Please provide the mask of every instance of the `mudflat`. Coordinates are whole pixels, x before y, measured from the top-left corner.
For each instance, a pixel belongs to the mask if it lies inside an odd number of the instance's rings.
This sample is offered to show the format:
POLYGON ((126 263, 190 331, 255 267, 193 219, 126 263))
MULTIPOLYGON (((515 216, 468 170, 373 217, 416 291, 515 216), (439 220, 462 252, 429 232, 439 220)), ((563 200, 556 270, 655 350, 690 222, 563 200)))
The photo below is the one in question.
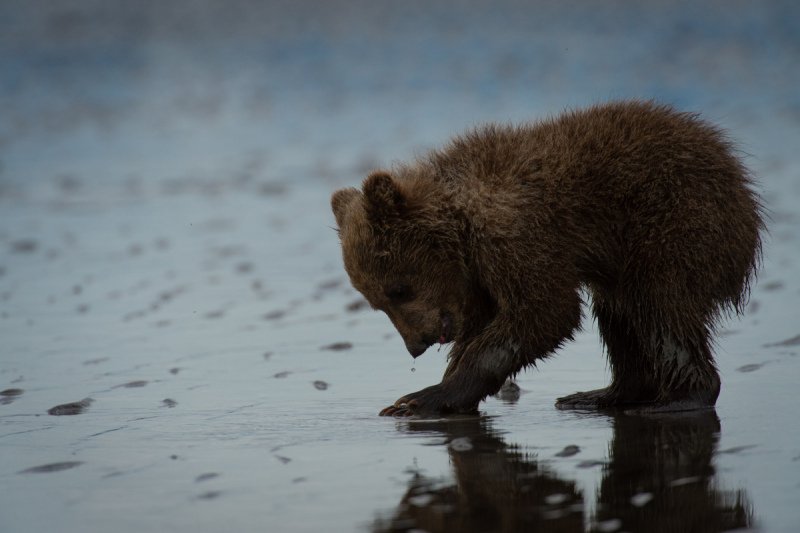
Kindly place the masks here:
POLYGON ((494 530, 635 531, 744 528, 789 532, 800 522, 798 507, 800 331, 795 311, 800 307, 800 157, 797 146, 800 74, 795 67, 800 35, 790 23, 800 17, 796 2, 711 3, 677 8, 670 1, 606 7, 589 15, 577 4, 456 3, 377 5, 371 2, 298 2, 282 7, 242 1, 222 9, 199 1, 135 8, 123 2, 58 4, 6 3, 0 8, 0 459, 0 531, 317 531, 494 530), (443 349, 412 360, 388 319, 370 310, 346 279, 329 204, 330 192, 359 181, 372 168, 391 167, 479 122, 518 122, 618 98, 653 98, 695 111, 732 133, 757 179, 769 213, 765 260, 743 318, 724 321, 715 351, 723 386, 715 409, 687 415, 629 416, 555 410, 553 402, 566 391, 596 389, 610 378, 597 332, 588 318, 574 342, 480 406, 479 416, 424 421, 377 417, 386 401, 438 381, 446 365, 443 349))

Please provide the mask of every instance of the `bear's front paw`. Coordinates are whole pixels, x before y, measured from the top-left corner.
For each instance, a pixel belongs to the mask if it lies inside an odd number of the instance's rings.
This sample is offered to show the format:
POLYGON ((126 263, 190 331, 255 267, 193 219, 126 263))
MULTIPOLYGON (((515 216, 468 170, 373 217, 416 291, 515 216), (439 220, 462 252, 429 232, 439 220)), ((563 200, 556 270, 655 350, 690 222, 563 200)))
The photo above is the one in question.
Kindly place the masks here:
POLYGON ((408 417, 413 416, 430 417, 451 414, 469 414, 477 411, 478 401, 467 401, 448 391, 442 385, 438 384, 404 396, 399 399, 391 406, 387 407, 380 411, 380 416, 408 417))

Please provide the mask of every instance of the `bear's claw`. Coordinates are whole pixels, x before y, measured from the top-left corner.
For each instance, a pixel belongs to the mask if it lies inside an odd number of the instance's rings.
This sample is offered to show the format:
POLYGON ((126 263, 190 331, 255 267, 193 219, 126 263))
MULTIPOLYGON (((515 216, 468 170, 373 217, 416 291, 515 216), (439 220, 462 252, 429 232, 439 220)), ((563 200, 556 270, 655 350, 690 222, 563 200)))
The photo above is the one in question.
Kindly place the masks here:
POLYGON ((398 418, 411 416, 414 414, 407 404, 402 404, 399 406, 393 405, 385 408, 380 411, 379 416, 390 416, 398 418))

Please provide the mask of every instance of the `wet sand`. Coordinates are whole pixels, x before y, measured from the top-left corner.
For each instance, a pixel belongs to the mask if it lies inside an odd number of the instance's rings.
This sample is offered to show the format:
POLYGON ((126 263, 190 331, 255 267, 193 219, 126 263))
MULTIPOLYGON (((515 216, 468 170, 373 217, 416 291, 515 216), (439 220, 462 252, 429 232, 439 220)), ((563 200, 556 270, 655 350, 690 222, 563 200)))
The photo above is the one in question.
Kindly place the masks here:
POLYGON ((797 69, 800 9, 790 2, 708 3, 704 7, 655 2, 634 8, 613 4, 597 14, 555 2, 525 8, 505 2, 449 9, 414 2, 384 11, 373 3, 298 3, 292 7, 242 2, 220 9, 201 3, 178 3, 172 8, 76 2, 64 4, 11 3, 0 9, 0 274, 0 531, 524 531, 723 531, 737 528, 793 532, 800 521, 800 428, 797 378, 800 374, 800 154, 800 74, 797 69), (413 362, 388 320, 365 305, 344 274, 328 198, 334 189, 359 183, 367 170, 407 158, 482 120, 520 121, 603 100, 647 96, 699 111, 731 132, 760 181, 771 219, 764 265, 745 316, 725 322, 715 351, 724 384, 716 410, 685 415, 633 416, 556 411, 557 396, 603 386, 609 379, 597 333, 587 318, 582 333, 553 359, 519 376, 518 390, 482 403, 480 417, 418 422, 380 418, 376 413, 399 396, 439 381, 447 352, 432 350, 413 362))

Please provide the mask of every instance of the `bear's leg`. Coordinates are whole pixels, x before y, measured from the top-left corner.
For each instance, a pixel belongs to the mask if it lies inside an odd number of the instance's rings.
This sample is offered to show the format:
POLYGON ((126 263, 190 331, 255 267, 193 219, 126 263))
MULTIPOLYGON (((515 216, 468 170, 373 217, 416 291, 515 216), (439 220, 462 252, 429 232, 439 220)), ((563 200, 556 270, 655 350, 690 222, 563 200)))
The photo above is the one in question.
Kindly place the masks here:
MULTIPOLYGON (((463 414, 476 413, 480 402, 500 389, 508 377, 514 375, 526 366, 551 353, 566 341, 571 339, 581 320, 581 301, 577 290, 568 290, 566 296, 559 298, 547 298, 548 302, 562 302, 561 306, 550 305, 547 309, 551 312, 549 323, 551 327, 534 330, 529 325, 541 319, 540 315, 530 317, 519 313, 512 316, 500 315, 478 335, 464 341, 456 341, 451 351, 449 364, 441 383, 402 397, 392 405, 382 410, 380 415, 403 416, 418 415, 463 414), (539 335, 533 336, 534 331, 539 335)), ((538 311, 546 307, 542 304, 530 308, 538 311)))
POLYGON ((646 343, 633 323, 620 312, 616 312, 611 304, 596 296, 593 302, 593 311, 602 340, 606 348, 610 366, 612 371, 612 383, 606 388, 572 394, 558 399, 555 406, 562 409, 597 409, 641 405, 655 402, 658 395, 658 388, 653 381, 653 368, 646 354, 646 343))
POLYGON ((640 412, 680 411, 713 407, 720 390, 720 382, 709 347, 709 332, 704 320, 693 321, 694 327, 676 320, 671 324, 667 317, 681 315, 667 311, 652 314, 661 317, 661 326, 648 326, 646 321, 631 321, 605 301, 597 299, 593 308, 601 335, 607 349, 612 373, 612 384, 604 389, 578 393, 559 399, 556 406, 563 409, 588 409, 619 408, 640 412))
POLYGON ((706 326, 699 326, 681 335, 676 334, 677 328, 664 329, 654 336, 654 345, 653 349, 657 356, 656 363, 656 382, 659 388, 658 396, 653 404, 641 406, 633 410, 643 412, 664 412, 700 409, 713 407, 720 392, 720 379, 711 354, 709 332, 706 326))
POLYGON ((484 345, 474 340, 465 344, 457 343, 454 347, 450 362, 442 382, 413 393, 407 394, 380 412, 380 416, 404 416, 419 415, 423 416, 457 414, 473 414, 477 412, 479 403, 486 397, 497 392, 505 381, 506 377, 518 371, 522 365, 518 351, 507 344, 484 345))

